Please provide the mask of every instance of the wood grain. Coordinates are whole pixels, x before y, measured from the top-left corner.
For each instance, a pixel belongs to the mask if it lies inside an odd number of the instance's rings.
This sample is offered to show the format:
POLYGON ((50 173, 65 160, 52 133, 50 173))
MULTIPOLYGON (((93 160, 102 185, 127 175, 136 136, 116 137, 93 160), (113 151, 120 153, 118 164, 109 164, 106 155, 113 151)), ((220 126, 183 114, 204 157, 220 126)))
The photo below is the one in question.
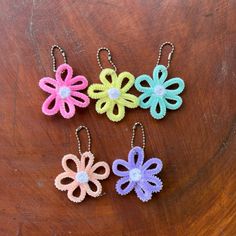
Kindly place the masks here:
POLYGON ((122 235, 201 236, 236 235, 236 138, 235 102, 236 96, 236 49, 236 1, 218 0, 201 1, 197 0, 146 0, 106 0, 50 1, 42 0, 24 1, 0 0, 0 46, 1 50, 0 121, 0 174, 0 236, 23 235, 114 235, 122 235), (144 73, 151 74, 156 61, 159 45, 166 40, 175 43, 176 49, 169 72, 170 76, 179 76, 186 81, 186 89, 182 96, 184 101, 182 108, 174 112, 169 112, 164 120, 158 121, 152 119, 148 111, 140 109, 130 110, 123 121, 118 124, 110 122, 106 117, 95 112, 93 102, 88 109, 78 112, 73 119, 65 120, 60 117, 46 117, 41 112, 41 105, 47 95, 38 88, 38 80, 44 76, 53 76, 49 51, 51 45, 59 43, 66 51, 69 64, 73 67, 76 74, 83 74, 88 78, 90 83, 98 81, 99 68, 96 61, 96 50, 103 45, 109 47, 119 71, 129 71, 136 76, 144 73), (158 156, 164 161, 164 169, 160 176, 164 183, 164 190, 148 203, 142 204, 133 193, 123 198, 114 192, 114 185, 117 179, 114 175, 102 183, 106 194, 98 199, 89 198, 79 205, 71 203, 63 192, 59 192, 53 185, 55 176, 61 172, 61 157, 68 152, 78 154, 74 130, 80 123, 89 126, 93 137, 92 150, 98 160, 106 160, 110 165, 117 157, 126 158, 129 150, 132 124, 138 120, 145 125, 147 137, 146 157, 158 156))

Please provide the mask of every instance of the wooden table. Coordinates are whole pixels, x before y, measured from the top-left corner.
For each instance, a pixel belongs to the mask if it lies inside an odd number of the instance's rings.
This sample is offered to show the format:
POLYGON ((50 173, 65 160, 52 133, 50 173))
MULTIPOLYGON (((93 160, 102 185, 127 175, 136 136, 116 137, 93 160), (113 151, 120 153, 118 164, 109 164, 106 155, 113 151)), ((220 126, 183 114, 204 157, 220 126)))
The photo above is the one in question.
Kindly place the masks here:
MULTIPOLYGON (((236 70, 235 49, 236 27, 236 1, 216 0, 203 1, 193 0, 188 1, 174 0, 159 1, 155 0, 55 1, 17 1, 1 0, 0 5, 0 28, 1 70, 0 101, 1 107, 0 120, 1 124, 0 163, 0 236, 21 235, 25 236, 38 235, 122 235, 201 236, 236 235, 236 139, 235 106, 236 70), (96 50, 103 45, 110 48, 119 72, 129 71, 136 76, 145 73, 151 75, 157 59, 160 43, 167 41, 174 42, 176 49, 169 70, 169 78, 177 76, 185 80, 186 88, 182 96, 184 103, 178 111, 169 111, 163 120, 153 120, 148 110, 137 109, 128 111, 124 120, 119 123, 110 122, 106 116, 97 114, 94 109, 95 101, 86 109, 77 111, 76 116, 68 121, 59 116, 49 117, 42 114, 41 106, 47 95, 38 86, 39 79, 45 76, 55 76, 51 69, 50 46, 57 43, 64 48, 68 57, 68 62, 74 69, 75 74, 84 74, 90 83, 97 82, 100 71, 96 59, 96 50), (131 129, 135 121, 141 121, 145 126, 147 141, 145 152, 146 158, 157 156, 163 160, 164 168, 160 175, 164 183, 163 191, 153 197, 152 201, 143 203, 132 193, 124 197, 116 194, 114 186, 118 178, 112 174, 109 179, 102 182, 105 195, 96 199, 89 197, 80 204, 74 204, 67 199, 65 192, 58 191, 54 186, 54 177, 62 172, 61 159, 64 154, 71 153, 78 154, 76 139, 74 133, 77 126, 84 124, 90 128, 92 136, 92 149, 97 161, 106 160, 110 165, 117 158, 126 159, 130 147, 131 129)), ((168 51, 166 47, 161 63, 166 64, 168 51)), ((87 145, 85 136, 82 136, 83 148, 87 145)))

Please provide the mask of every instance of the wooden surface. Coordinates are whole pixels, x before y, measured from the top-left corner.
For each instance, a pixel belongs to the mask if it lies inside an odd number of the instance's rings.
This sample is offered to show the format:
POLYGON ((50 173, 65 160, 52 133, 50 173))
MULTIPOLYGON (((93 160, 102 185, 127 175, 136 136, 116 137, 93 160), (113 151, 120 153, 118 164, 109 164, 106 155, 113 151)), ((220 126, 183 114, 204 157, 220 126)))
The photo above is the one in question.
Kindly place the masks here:
MULTIPOLYGON (((63 235, 116 235, 205 236, 236 236, 236 148, 235 99, 236 77, 235 44, 236 1, 216 0, 201 1, 197 0, 174 0, 158 1, 144 0, 54 1, 19 1, 0 0, 0 29, 1 69, 0 158, 0 232, 0 236, 63 235), (38 86, 39 79, 45 76, 53 76, 49 54, 50 46, 56 43, 62 46, 66 51, 69 64, 74 68, 75 74, 84 74, 90 83, 98 81, 99 68, 96 61, 97 47, 106 46, 111 49, 114 61, 120 71, 129 71, 136 76, 144 73, 151 74, 155 64, 159 45, 165 41, 172 41, 176 48, 169 72, 170 76, 179 76, 185 80, 186 88, 182 96, 184 103, 179 111, 169 112, 164 120, 158 121, 152 119, 148 111, 139 109, 128 111, 124 120, 118 124, 110 122, 104 115, 98 115, 94 109, 94 101, 87 109, 77 112, 73 119, 65 120, 58 116, 47 117, 41 113, 41 106, 47 95, 38 86), (146 158, 157 155, 164 161, 164 169, 160 176, 164 183, 164 190, 155 196, 153 200, 145 204, 139 201, 133 193, 125 197, 115 194, 114 185, 118 178, 112 174, 103 184, 105 195, 97 199, 89 198, 79 205, 74 204, 67 199, 65 193, 57 190, 53 184, 55 176, 61 172, 61 159, 64 154, 71 153, 78 154, 74 130, 80 124, 88 125, 92 134, 92 149, 97 161, 104 160, 111 164, 118 156, 125 159, 130 148, 131 128, 135 121, 140 121, 145 125, 147 136, 146 158)), ((83 145, 87 145, 84 138, 83 145)))

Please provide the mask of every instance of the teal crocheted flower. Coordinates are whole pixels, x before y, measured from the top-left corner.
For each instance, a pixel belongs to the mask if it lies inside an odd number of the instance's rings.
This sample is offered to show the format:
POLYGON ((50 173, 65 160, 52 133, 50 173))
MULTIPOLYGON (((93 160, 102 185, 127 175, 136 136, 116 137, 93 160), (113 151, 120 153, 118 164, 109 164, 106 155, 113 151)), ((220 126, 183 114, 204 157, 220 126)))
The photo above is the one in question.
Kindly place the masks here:
POLYGON ((184 81, 180 78, 172 78, 167 80, 168 72, 166 67, 162 65, 157 65, 154 69, 153 74, 153 78, 147 75, 142 75, 136 78, 135 82, 135 86, 138 91, 143 92, 139 97, 140 107, 144 109, 150 108, 150 112, 153 118, 158 119, 162 119, 166 114, 166 109, 174 110, 178 109, 182 103, 182 98, 178 95, 183 91, 185 86, 184 81), (148 83, 148 86, 145 86, 144 83, 148 83), (173 89, 170 87, 174 87, 173 89))

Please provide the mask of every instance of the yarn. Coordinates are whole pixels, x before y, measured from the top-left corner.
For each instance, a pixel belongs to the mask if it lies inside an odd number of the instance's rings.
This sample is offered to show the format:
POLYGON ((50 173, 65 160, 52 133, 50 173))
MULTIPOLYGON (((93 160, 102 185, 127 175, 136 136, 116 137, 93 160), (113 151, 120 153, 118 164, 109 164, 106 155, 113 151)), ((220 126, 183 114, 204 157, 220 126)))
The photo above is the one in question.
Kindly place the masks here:
POLYGON ((131 73, 127 72, 122 72, 117 76, 116 72, 113 69, 107 68, 102 70, 99 77, 102 84, 97 83, 90 85, 88 89, 88 93, 89 97, 93 99, 97 99, 95 107, 97 113, 102 114, 106 113, 107 117, 112 121, 116 122, 120 121, 124 118, 125 114, 125 107, 130 108, 134 108, 138 107, 139 102, 137 97, 132 94, 127 93, 134 84, 135 77, 131 73), (128 81, 124 86, 123 82, 127 77, 128 81), (109 75, 111 77, 111 81, 108 80, 109 75), (117 109, 117 113, 115 113, 116 107, 117 109))
POLYGON ((163 165, 161 160, 157 158, 152 158, 145 162, 144 161, 144 152, 143 148, 136 146, 129 151, 128 157, 128 161, 122 160, 123 159, 118 159, 114 161, 112 167, 113 173, 121 178, 117 182, 115 187, 117 192, 121 195, 125 195, 129 193, 133 190, 136 192, 137 196, 141 201, 146 202, 152 198, 152 194, 155 193, 160 192, 163 187, 162 181, 158 177, 154 176, 159 173, 162 169, 163 165), (122 166, 124 170, 119 170, 119 166, 122 166), (135 157, 137 154, 137 161, 135 161, 135 157))
POLYGON ((87 194, 93 197, 98 197, 102 192, 102 184, 97 180, 102 180, 108 178, 110 173, 110 169, 109 165, 105 162, 101 161, 94 164, 94 155, 90 152, 86 152, 82 154, 80 161, 74 154, 69 154, 65 155, 62 159, 62 165, 64 172, 58 175, 55 179, 55 185, 57 189, 63 191, 67 191, 67 195, 69 199, 73 202, 77 203, 82 202, 87 194), (67 163, 68 159, 74 162, 76 166, 76 172, 70 169, 67 163), (96 173, 97 168, 104 168, 105 172, 101 174, 96 173), (79 196, 74 196, 74 193, 77 188, 80 188, 80 192, 79 196), (71 182, 66 184, 62 184, 63 180, 70 178, 71 182), (92 190, 90 186, 90 181, 96 186, 96 190, 92 190), (86 165, 86 159, 88 159, 88 163, 86 165))
POLYGON ((57 69, 55 75, 55 79, 48 77, 43 78, 39 81, 39 85, 42 90, 50 94, 48 98, 45 101, 42 106, 42 112, 46 115, 51 116, 56 114, 60 111, 61 114, 64 118, 69 119, 75 115, 75 106, 82 108, 88 107, 90 100, 88 96, 78 91, 86 89, 88 85, 88 82, 86 78, 81 75, 73 77, 73 71, 71 66, 67 64, 61 64, 57 69), (65 79, 62 78, 62 73, 67 72, 65 79))
POLYGON ((150 108, 150 112, 153 118, 158 119, 163 119, 166 114, 167 109, 173 110, 177 110, 182 104, 182 98, 178 95, 183 91, 185 86, 184 81, 180 78, 174 78, 166 80, 168 75, 168 72, 166 67, 162 65, 158 65, 154 68, 153 75, 153 79, 149 76, 144 74, 137 77, 135 81, 135 85, 136 89, 143 93, 139 97, 139 104, 141 108, 146 109, 150 108), (177 88, 173 89, 167 87, 177 84, 177 88), (147 87, 142 85, 143 82, 145 82, 149 85, 147 87))

